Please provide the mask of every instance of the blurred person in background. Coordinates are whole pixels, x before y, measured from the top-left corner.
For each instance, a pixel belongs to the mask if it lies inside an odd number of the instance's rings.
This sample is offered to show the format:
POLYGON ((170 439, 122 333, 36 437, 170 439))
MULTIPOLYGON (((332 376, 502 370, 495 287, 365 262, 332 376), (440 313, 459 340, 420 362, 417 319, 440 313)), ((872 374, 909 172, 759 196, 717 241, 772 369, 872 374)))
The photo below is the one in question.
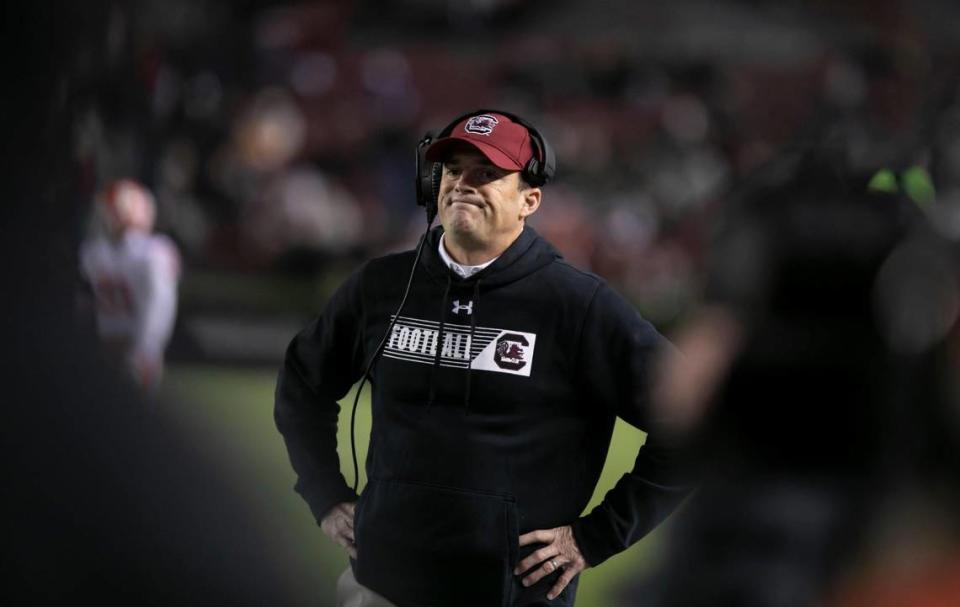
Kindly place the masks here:
POLYGON ((173 242, 165 236, 153 233, 156 207, 152 194, 139 182, 129 179, 122 179, 110 183, 97 197, 96 209, 97 229, 82 245, 81 266, 93 292, 97 330, 106 350, 129 371, 140 386, 151 391, 156 388, 162 376, 165 349, 173 331, 177 307, 177 289, 180 272, 179 252, 173 242))
POLYGON ((296 485, 325 533, 348 551, 352 561, 337 587, 339 605, 573 605, 579 573, 630 547, 665 519, 688 492, 678 453, 659 431, 646 397, 652 362, 668 344, 655 329, 599 277, 574 269, 525 220, 537 211, 554 163, 548 145, 534 129, 506 114, 491 112, 468 114, 450 124, 424 152, 436 180, 431 201, 438 205, 441 225, 425 234, 421 260, 411 252, 376 259, 363 266, 334 294, 323 314, 292 341, 277 383, 275 416, 299 480, 296 485), (338 400, 345 396, 385 344, 372 375, 373 427, 367 466, 369 482, 359 499, 342 476, 336 447, 338 400), (593 511, 581 517, 600 475, 617 416, 649 433, 633 466, 593 511), (417 264, 407 305, 391 324, 413 264, 417 264))

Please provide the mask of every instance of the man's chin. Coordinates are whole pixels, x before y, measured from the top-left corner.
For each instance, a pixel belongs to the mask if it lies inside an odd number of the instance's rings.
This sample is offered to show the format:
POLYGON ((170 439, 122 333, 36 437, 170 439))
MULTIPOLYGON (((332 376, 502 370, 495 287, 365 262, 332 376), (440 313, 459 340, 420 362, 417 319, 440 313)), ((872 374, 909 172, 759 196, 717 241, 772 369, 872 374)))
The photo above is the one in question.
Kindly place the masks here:
POLYGON ((444 230, 448 237, 463 245, 473 245, 482 242, 482 236, 478 230, 475 222, 465 221, 450 221, 444 223, 444 230))
POLYGON ((445 232, 459 237, 474 239, 477 231, 477 223, 475 219, 464 213, 454 213, 449 216, 443 222, 445 232))

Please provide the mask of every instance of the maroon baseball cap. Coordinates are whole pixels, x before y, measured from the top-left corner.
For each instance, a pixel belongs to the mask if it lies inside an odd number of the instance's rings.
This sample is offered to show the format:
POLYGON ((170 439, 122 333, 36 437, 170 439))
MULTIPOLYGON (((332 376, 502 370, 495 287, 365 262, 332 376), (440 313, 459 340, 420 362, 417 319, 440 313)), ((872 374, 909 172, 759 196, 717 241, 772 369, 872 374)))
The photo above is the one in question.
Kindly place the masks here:
POLYGON ((509 171, 522 171, 534 153, 529 132, 524 126, 499 113, 483 113, 468 117, 455 125, 448 136, 438 139, 429 146, 425 154, 427 160, 433 162, 442 162, 446 157, 450 149, 460 143, 466 143, 477 149, 496 166, 509 171))

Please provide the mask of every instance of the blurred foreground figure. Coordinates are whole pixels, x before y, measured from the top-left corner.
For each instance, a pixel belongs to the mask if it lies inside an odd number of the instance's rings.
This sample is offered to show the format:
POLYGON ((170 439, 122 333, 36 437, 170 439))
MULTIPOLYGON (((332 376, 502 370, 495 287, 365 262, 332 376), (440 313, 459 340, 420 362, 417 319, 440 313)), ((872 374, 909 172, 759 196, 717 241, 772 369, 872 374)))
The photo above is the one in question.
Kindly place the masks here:
POLYGON ((100 337, 108 352, 129 369, 136 381, 144 388, 154 389, 162 376, 164 351, 172 333, 177 307, 177 287, 180 271, 179 253, 170 238, 153 233, 156 209, 152 194, 142 184, 125 178, 109 184, 97 198, 97 215, 101 229, 83 244, 81 255, 82 266, 94 292, 97 327, 100 337))
POLYGON ((917 472, 949 452, 933 417, 941 405, 932 384, 947 377, 931 358, 956 318, 956 277, 938 266, 936 253, 904 255, 904 251, 936 251, 935 239, 916 207, 899 197, 866 191, 867 177, 842 173, 843 161, 819 151, 791 159, 783 177, 755 188, 730 220, 714 251, 705 303, 674 341, 685 356, 667 365, 656 401, 677 432, 686 433, 697 446, 704 486, 678 521, 664 568, 630 596, 628 603, 648 606, 791 607, 822 605, 865 559, 886 515, 888 500, 911 478, 914 487, 927 483, 917 472))
POLYGON ((16 151, 0 185, 7 214, 0 240, 4 285, 13 285, 0 300, 0 354, 3 391, 0 412, 0 476, 4 484, 4 515, 0 520, 0 605, 62 605, 73 604, 154 606, 291 604, 280 577, 284 565, 269 557, 269 544, 237 488, 203 448, 187 439, 181 427, 163 414, 152 414, 139 405, 143 397, 129 379, 106 363, 86 320, 78 321, 74 304, 79 278, 81 180, 71 139, 74 134, 72 95, 56 93, 66 84, 69 91, 81 90, 81 83, 68 78, 71 58, 86 57, 84 40, 103 40, 104 5, 97 0, 79 6, 38 2, 10 4, 5 23, 17 24, 3 35, 17 49, 9 91, 11 127, 6 133, 8 146, 16 151))
POLYGON ((878 306, 889 344, 898 360, 902 389, 896 396, 891 438, 891 457, 885 494, 878 504, 862 554, 825 604, 829 607, 949 607, 960 604, 960 322, 960 237, 948 227, 955 224, 958 208, 942 208, 931 218, 939 233, 934 237, 913 237, 901 243, 886 262, 877 280, 878 306))

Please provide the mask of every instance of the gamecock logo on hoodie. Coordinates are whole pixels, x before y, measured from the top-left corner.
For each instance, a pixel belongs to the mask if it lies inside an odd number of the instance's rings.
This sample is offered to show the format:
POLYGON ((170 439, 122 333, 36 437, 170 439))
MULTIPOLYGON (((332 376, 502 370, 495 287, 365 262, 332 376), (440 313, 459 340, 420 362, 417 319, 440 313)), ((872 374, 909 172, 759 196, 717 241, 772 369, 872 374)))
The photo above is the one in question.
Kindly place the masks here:
POLYGON ((501 368, 517 371, 523 368, 527 363, 525 356, 526 348, 530 345, 528 340, 522 335, 514 333, 507 333, 498 338, 495 349, 494 358, 494 362, 501 368))

